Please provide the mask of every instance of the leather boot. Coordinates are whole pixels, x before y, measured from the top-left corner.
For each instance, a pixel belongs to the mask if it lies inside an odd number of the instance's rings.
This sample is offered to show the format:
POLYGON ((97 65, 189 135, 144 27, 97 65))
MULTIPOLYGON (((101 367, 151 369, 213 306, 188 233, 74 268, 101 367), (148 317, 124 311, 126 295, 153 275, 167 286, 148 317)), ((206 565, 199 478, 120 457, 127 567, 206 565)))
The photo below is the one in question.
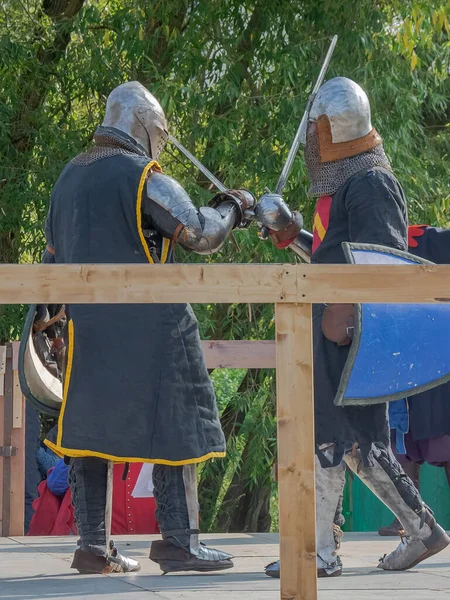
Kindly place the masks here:
POLYGON ((79 547, 74 555, 71 567, 81 573, 100 574, 106 574, 114 572, 124 573, 139 570, 140 566, 138 562, 120 554, 110 538, 110 524, 112 505, 112 463, 106 462, 96 458, 86 457, 71 459, 69 475, 69 480, 77 525, 80 538, 78 542, 79 547))
POLYGON ((152 541, 149 558, 159 565, 164 575, 171 572, 192 571, 207 572, 225 570, 233 567, 232 555, 222 551, 207 547, 201 543, 197 549, 192 549, 175 545, 171 539, 167 539, 152 541))
POLYGON ((109 574, 114 572, 119 573, 135 572, 140 570, 140 565, 138 561, 124 556, 119 553, 116 547, 112 544, 110 555, 105 553, 106 548, 94 547, 83 547, 76 550, 71 566, 82 574, 109 574))
POLYGON ((198 540, 199 531, 198 526, 198 506, 196 472, 196 465, 186 465, 182 467, 175 467, 157 464, 153 470, 154 495, 157 505, 156 515, 163 539, 152 542, 149 558, 159 565, 164 574, 172 572, 189 571, 198 571, 202 572, 223 570, 233 568, 232 555, 222 551, 207 547, 198 540))

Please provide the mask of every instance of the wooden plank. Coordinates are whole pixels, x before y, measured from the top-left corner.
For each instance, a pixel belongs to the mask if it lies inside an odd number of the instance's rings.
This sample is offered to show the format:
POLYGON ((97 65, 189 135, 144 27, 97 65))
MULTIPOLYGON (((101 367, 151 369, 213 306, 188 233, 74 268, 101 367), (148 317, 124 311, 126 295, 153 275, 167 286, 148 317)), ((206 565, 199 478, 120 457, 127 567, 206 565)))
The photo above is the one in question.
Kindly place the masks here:
POLYGON ((16 265, 0 264, 0 303, 101 303, 173 303, 196 302, 203 303, 218 302, 267 303, 295 301, 297 297, 296 273, 295 265, 257 265, 223 264, 206 265, 196 264, 151 265, 147 264, 119 265, 115 264, 91 265, 16 265))
MULTIPOLYGON (((12 406, 13 384, 12 355, 12 351, 11 344, 7 344, 6 349, 6 365, 5 380, 4 401, 3 424, 3 445, 8 446, 12 446, 12 406)), ((3 466, 2 495, 2 536, 10 536, 11 486, 11 458, 0 458, 3 466)))
POLYGON ((443 303, 450 302, 450 265, 342 265, 297 265, 298 280, 298 302, 325 303, 443 303))
POLYGON ((12 425, 13 429, 19 429, 23 427, 24 419, 24 415, 23 398, 20 386, 19 379, 19 374, 17 370, 13 370, 13 388, 12 411, 12 425))
POLYGON ((20 342, 18 341, 13 341, 12 343, 11 341, 12 353, 12 365, 13 371, 19 370, 18 369, 19 356, 20 342))
POLYGON ((276 304, 276 341, 278 437, 278 468, 281 577, 281 600, 317 600, 316 530, 315 517, 315 463, 312 334, 311 304, 276 304))
MULTIPOLYGON (((0 446, 4 446, 4 377, 6 369, 6 346, 0 346, 0 446)), ((3 458, 0 457, 0 537, 3 537, 3 483, 4 479, 3 466, 3 458)))
POLYGON ((6 346, 0 346, 0 396, 3 396, 4 392, 4 378, 6 367, 6 346))
POLYGON ((206 363, 208 369, 219 368, 275 368, 276 364, 275 351, 276 353, 275 341, 249 340, 238 340, 226 341, 209 340, 202 341, 202 345, 206 363))
POLYGON ((139 264, 127 265, 16 265, 0 264, 0 303, 49 303, 67 302, 90 303, 151 303, 216 302, 233 303, 237 302, 266 303, 299 301, 304 303, 341 302, 391 302, 395 303, 450 302, 450 265, 405 266, 395 265, 273 265, 216 264, 154 265, 139 264))
POLYGON ((20 342, 15 341, 11 343, 12 353, 13 384, 12 397, 12 422, 11 445, 16 448, 16 454, 8 460, 11 460, 10 511, 10 531, 9 535, 24 535, 25 486, 25 401, 20 388, 18 369, 18 361, 20 342))
POLYGON ((24 536, 24 530, 25 489, 25 400, 20 393, 20 404, 21 402, 20 412, 23 416, 21 428, 12 428, 11 439, 11 445, 15 447, 16 451, 15 455, 8 459, 3 460, 10 460, 11 466, 10 495, 10 505, 9 536, 24 536))

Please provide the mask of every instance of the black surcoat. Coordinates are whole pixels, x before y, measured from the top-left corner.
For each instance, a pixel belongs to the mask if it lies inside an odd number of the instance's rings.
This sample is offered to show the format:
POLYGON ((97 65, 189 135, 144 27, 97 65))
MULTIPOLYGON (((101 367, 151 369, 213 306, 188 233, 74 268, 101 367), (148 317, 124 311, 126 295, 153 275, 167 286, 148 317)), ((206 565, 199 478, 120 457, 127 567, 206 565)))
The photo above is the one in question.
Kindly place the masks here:
MULTIPOLYGON (((345 182, 333 195, 319 198, 314 217, 314 243, 311 263, 346 263, 341 245, 343 241, 378 244, 407 251, 407 211, 404 195, 400 185, 391 172, 379 166, 358 173, 345 182)), ((349 346, 339 346, 325 338, 320 327, 324 305, 314 305, 313 310, 315 419, 316 441, 317 446, 332 443, 336 444, 335 463, 339 461, 344 451, 350 449, 354 442, 358 442, 364 456, 369 457, 372 442, 389 443, 389 435, 386 404, 361 407, 339 407, 333 402, 348 354, 349 346)))
MULTIPOLYGON (((49 445, 62 455, 102 457, 117 461, 141 461, 174 465, 192 463, 224 455, 225 443, 219 420, 213 387, 205 365, 196 318, 189 304, 129 304, 125 305, 71 304, 66 306, 68 321, 68 346, 63 405, 60 413, 57 443, 49 445)), ((69 163, 60 176, 53 190, 46 229, 47 245, 53 249, 55 263, 148 263, 152 261, 143 233, 141 205, 149 158, 129 153, 103 158, 87 165, 69 163)), ((148 264, 149 269, 159 268, 158 264, 148 264)))

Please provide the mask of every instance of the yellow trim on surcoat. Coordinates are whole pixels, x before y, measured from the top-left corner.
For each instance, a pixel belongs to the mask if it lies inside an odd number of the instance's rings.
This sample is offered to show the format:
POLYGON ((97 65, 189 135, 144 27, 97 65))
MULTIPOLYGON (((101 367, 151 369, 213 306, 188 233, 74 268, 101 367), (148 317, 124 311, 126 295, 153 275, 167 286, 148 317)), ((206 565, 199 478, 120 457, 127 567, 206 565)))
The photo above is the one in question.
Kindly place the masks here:
POLYGON ((45 444, 55 452, 58 456, 81 457, 95 457, 121 463, 126 462, 138 462, 168 465, 171 466, 179 466, 191 464, 197 464, 213 458, 223 458, 227 454, 224 452, 211 452, 203 456, 194 458, 177 461, 172 461, 165 459, 151 458, 123 457, 119 457, 112 455, 93 451, 64 448, 58 444, 54 444, 48 440, 45 440, 45 444))
POLYGON ((151 255, 150 251, 146 242, 142 227, 142 214, 141 210, 142 206, 142 195, 144 187, 146 181, 148 176, 148 172, 153 168, 161 172, 162 170, 157 161, 150 161, 145 167, 142 173, 139 184, 138 189, 136 203, 136 220, 138 233, 141 241, 142 246, 149 263, 154 264, 154 261, 151 255))
POLYGON ((167 238, 163 238, 163 242, 161 254, 161 263, 164 264, 167 260, 168 255, 171 241, 167 238))
POLYGON ((74 349, 74 326, 71 318, 68 323, 68 350, 67 363, 64 378, 63 399, 60 413, 58 421, 58 426, 57 445, 60 446, 62 441, 63 427, 63 421, 69 387, 72 370, 74 349))

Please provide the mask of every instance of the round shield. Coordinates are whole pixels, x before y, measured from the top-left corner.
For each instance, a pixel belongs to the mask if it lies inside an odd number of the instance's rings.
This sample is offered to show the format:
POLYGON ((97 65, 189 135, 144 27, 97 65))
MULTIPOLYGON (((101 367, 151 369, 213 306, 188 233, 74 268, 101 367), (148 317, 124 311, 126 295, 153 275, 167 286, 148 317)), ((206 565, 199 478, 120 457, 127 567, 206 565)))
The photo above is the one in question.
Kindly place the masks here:
POLYGON ((37 305, 31 305, 27 316, 20 346, 19 357, 19 376, 22 393, 31 404, 39 411, 52 416, 58 416, 62 405, 63 391, 61 370, 57 368, 56 363, 52 356, 52 339, 43 331, 36 332, 37 305))

